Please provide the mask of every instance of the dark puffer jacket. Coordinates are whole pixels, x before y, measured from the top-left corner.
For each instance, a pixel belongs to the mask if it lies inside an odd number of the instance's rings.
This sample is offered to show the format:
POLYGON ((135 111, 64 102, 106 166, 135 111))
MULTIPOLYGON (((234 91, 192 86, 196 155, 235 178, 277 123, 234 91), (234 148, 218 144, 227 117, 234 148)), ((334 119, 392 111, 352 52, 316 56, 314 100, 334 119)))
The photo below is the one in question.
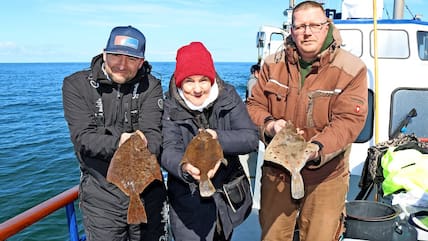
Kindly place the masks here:
MULTIPOLYGON (((199 191, 195 190, 197 184, 182 176, 180 162, 188 144, 197 133, 201 125, 201 115, 207 117, 209 128, 216 131, 225 156, 228 162, 227 166, 221 165, 218 171, 212 180, 215 187, 219 189, 227 178, 241 168, 238 155, 247 153, 257 150, 258 144, 258 130, 251 120, 244 104, 233 86, 227 84, 217 76, 216 79, 219 89, 218 99, 205 109, 203 113, 189 110, 182 99, 178 94, 174 79, 171 80, 169 91, 165 100, 164 113, 162 121, 163 129, 163 149, 161 161, 162 166, 168 171, 168 190, 171 209, 171 223, 174 235, 182 240, 204 240, 213 240, 213 233, 217 217, 217 208, 212 198, 205 199, 200 197, 199 191)), ((231 227, 224 227, 224 230, 231 230, 231 227)), ((231 234, 226 232, 226 236, 231 234)))
POLYGON ((163 97, 161 84, 159 80, 146 72, 145 68, 141 68, 134 79, 124 84, 119 85, 107 79, 102 69, 103 61, 101 54, 93 58, 90 69, 77 72, 65 78, 63 84, 63 96, 64 114, 68 124, 72 141, 76 152, 80 156, 82 168, 91 171, 95 170, 105 177, 112 157, 118 146, 120 135, 124 132, 133 132, 138 128, 143 132, 148 141, 148 147, 151 152, 160 155, 161 143, 161 122, 163 97), (98 125, 95 116, 97 112, 97 101, 101 96, 105 122, 102 126, 98 125), (130 111, 138 109, 138 125, 132 124, 130 111), (99 92, 90 84, 90 78, 99 85, 99 92), (131 99, 138 94, 138 104, 131 99), (133 93, 136 83, 138 83, 137 93, 133 93), (133 104, 138 106, 132 108, 133 104))

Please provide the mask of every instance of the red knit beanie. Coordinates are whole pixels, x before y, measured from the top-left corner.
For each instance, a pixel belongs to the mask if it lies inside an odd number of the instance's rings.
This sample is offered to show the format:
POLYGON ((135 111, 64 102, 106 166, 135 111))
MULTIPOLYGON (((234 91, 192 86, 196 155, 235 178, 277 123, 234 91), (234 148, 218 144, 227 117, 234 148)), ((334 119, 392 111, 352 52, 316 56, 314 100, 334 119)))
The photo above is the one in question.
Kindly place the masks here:
POLYGON ((211 80, 211 84, 213 84, 215 79, 216 74, 213 61, 210 52, 206 48, 201 42, 192 42, 188 45, 186 45, 178 49, 176 59, 176 66, 174 74, 176 86, 180 89, 184 79, 190 76, 195 75, 202 75, 207 77, 211 80))

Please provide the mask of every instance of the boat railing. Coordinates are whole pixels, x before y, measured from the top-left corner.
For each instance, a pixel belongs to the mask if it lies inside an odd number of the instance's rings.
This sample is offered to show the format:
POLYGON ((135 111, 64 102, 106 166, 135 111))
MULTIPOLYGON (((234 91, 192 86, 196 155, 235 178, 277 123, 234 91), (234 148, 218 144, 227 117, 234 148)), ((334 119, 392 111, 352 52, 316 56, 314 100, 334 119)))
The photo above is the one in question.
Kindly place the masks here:
POLYGON ((61 208, 65 207, 66 211, 70 241, 82 241, 86 240, 85 234, 80 238, 79 235, 77 224, 76 214, 74 206, 74 202, 78 197, 78 185, 75 186, 47 200, 0 224, 0 240, 5 240, 21 231, 27 227, 39 221, 54 212, 61 208))

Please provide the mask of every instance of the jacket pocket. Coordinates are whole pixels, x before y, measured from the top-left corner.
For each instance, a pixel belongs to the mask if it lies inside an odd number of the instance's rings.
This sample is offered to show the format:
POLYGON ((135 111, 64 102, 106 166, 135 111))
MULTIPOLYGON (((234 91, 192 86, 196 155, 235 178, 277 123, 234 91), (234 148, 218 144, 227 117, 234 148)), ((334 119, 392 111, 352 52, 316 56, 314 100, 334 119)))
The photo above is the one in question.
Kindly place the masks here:
POLYGON ((289 86, 286 85, 281 83, 276 80, 272 79, 270 79, 266 84, 264 89, 265 93, 265 94, 268 98, 268 107, 271 114, 276 118, 280 118, 284 116, 285 114, 285 108, 278 108, 278 106, 283 107, 285 107, 285 104, 287 100, 287 97, 289 93, 289 86))
POLYGON ((335 89, 337 90, 316 90, 308 93, 308 98, 307 121, 307 127, 312 128, 321 129, 328 125, 331 120, 332 113, 331 112, 331 107, 332 99, 336 96, 341 93, 341 90, 335 89))

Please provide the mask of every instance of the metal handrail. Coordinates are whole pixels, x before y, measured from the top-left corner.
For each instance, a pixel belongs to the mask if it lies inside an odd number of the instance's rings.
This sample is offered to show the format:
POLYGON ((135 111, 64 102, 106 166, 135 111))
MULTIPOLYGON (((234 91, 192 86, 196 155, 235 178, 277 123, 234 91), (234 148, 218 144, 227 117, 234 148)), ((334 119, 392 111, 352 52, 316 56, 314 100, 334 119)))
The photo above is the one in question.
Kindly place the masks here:
POLYGON ((4 240, 12 236, 21 231, 27 227, 39 221, 54 212, 63 207, 67 208, 66 209, 67 216, 69 228, 70 238, 73 241, 84 240, 87 238, 79 239, 76 218, 74 208, 74 202, 78 197, 78 184, 60 194, 43 202, 38 205, 33 207, 22 213, 0 224, 0 240, 4 240))

